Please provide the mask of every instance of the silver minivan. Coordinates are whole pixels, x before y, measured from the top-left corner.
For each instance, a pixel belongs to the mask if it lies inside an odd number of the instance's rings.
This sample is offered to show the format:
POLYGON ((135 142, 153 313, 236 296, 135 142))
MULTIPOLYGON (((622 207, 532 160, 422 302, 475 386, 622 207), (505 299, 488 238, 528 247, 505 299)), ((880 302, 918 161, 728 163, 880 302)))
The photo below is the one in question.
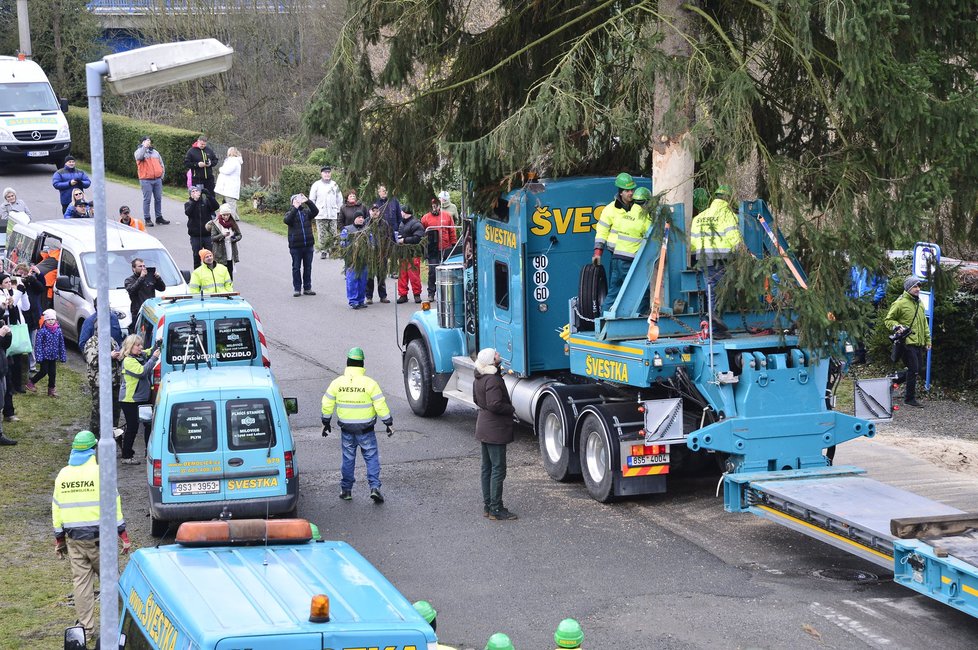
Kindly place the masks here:
MULTIPOLYGON (((53 253, 58 259, 56 281, 53 290, 53 305, 66 339, 77 341, 84 320, 93 313, 97 289, 96 275, 95 224, 93 219, 60 219, 16 224, 8 236, 4 268, 8 274, 19 261, 36 265, 53 253)), ((107 227, 109 287, 110 308, 115 312, 125 332, 131 327, 130 300, 124 285, 126 278, 132 275, 132 260, 142 258, 148 267, 155 267, 168 288, 159 295, 185 294, 188 290, 186 279, 163 244, 152 235, 109 220, 107 227)))

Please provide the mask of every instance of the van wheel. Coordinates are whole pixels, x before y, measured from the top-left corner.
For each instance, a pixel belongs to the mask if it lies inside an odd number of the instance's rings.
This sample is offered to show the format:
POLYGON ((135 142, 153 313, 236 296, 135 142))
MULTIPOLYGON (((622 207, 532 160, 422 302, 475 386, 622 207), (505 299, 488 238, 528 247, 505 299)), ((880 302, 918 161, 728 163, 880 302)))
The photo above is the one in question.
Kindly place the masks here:
POLYGON ((579 320, 576 327, 580 331, 594 331, 594 319, 601 315, 601 305, 607 294, 607 280, 603 266, 595 266, 591 263, 582 267, 579 280, 578 300, 579 320))
POLYGON ((164 520, 158 519, 154 517, 151 517, 151 534, 153 537, 160 538, 164 537, 170 529, 170 523, 164 520))
POLYGON ((432 365, 423 339, 414 339, 408 345, 404 356, 403 369, 404 382, 407 399, 414 413, 422 417, 436 417, 442 415, 446 409, 448 400, 444 395, 433 390, 432 374, 432 365))
POLYGON ((579 450, 581 467, 585 484, 590 496, 598 502, 605 503, 612 499, 614 479, 613 470, 610 466, 612 459, 612 451, 609 445, 609 433, 603 421, 593 413, 586 413, 583 418, 582 424, 579 450))

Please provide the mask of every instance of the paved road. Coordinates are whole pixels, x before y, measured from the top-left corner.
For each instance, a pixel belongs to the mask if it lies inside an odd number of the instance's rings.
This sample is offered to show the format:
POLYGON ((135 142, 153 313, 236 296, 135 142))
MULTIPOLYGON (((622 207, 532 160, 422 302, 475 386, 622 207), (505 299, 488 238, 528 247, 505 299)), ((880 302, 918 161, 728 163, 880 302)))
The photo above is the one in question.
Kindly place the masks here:
MULTIPOLYGON (((533 432, 523 429, 511 449, 505 503, 521 516, 516 522, 492 522, 481 517, 478 446, 473 437, 475 413, 453 404, 444 416, 430 421, 413 417, 404 398, 395 323, 409 317, 408 306, 376 305, 358 312, 346 308, 338 262, 315 260, 314 297, 292 298, 287 247, 282 238, 244 224, 240 264, 236 269, 236 287, 258 307, 269 339, 274 370, 288 395, 299 396, 300 412, 294 417, 301 479, 300 514, 317 523, 326 537, 349 541, 373 562, 411 599, 429 598, 439 611, 439 630, 444 640, 460 647, 482 647, 492 631, 507 631, 521 649, 553 648, 551 632, 562 617, 572 616, 583 622, 587 648, 938 648, 972 649, 978 621, 894 585, 889 573, 828 546, 747 515, 726 514, 714 494, 718 476, 672 480, 669 494, 604 506, 589 500, 581 485, 552 483, 541 468, 533 432), (362 472, 350 503, 338 500, 339 436, 320 437, 319 402, 325 386, 343 368, 345 350, 355 344, 365 349, 367 369, 384 387, 395 416, 396 436, 381 441, 385 505, 369 502, 362 472), (831 570, 863 576, 861 580, 837 580, 831 570)), ((950 476, 882 442, 885 431, 875 440, 854 442, 840 449, 837 461, 866 467, 877 478, 939 498, 962 509, 973 509, 978 482, 950 476)), ((49 165, 3 170, 3 185, 13 185, 37 215, 57 216, 57 194, 51 187, 49 165)), ((149 544, 148 519, 137 516, 146 506, 142 467, 120 467, 123 495, 138 544, 149 544)), ((173 224, 153 230, 182 266, 192 260, 181 205, 168 200, 164 211, 173 224)), ((140 191, 111 183, 107 191, 111 215, 125 202, 139 211, 140 191)))

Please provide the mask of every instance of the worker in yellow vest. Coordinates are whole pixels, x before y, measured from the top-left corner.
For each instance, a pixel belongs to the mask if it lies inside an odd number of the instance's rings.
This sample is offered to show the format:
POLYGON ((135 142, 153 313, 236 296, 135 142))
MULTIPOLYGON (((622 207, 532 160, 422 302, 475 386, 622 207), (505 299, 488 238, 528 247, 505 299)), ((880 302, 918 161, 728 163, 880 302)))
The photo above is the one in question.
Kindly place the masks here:
MULTIPOLYGON (((73 580, 74 603, 78 620, 85 630, 87 638, 93 638, 96 630, 96 620, 94 611, 95 595, 95 580, 99 573, 99 468, 95 457, 97 439, 91 431, 81 431, 73 439, 68 465, 61 469, 56 479, 52 502, 52 520, 55 537, 55 550, 60 559, 68 558, 73 580)), ((122 554, 128 553, 131 546, 121 508, 121 497, 116 493, 116 514, 117 532, 122 541, 122 554)))
POLYGON ((200 250, 198 254, 203 263, 195 269, 191 275, 188 285, 189 293, 193 294, 204 293, 204 294, 233 292, 233 286, 230 274, 226 266, 216 262, 212 251, 206 248, 200 250))
MULTIPOLYGON (((645 187, 638 187, 633 194, 633 203, 628 211, 616 215, 609 237, 609 241, 614 241, 607 294, 602 304, 602 312, 610 310, 616 300, 625 279, 651 225, 651 217, 645 206, 652 197, 651 191, 645 187)), ((639 308, 639 314, 647 312, 650 304, 649 295, 646 290, 639 308)))
POLYGON ((730 207, 731 189, 729 185, 720 185, 714 193, 714 199, 708 208, 696 215, 693 219, 689 230, 692 251, 697 265, 705 269, 706 280, 709 285, 711 296, 708 313, 713 317, 716 300, 716 287, 724 276, 726 263, 743 243, 738 216, 730 207))
POLYGON ((638 186, 631 175, 623 172, 617 175, 615 182, 617 192, 614 200, 602 209, 598 220, 595 226, 595 233, 594 252, 592 261, 594 265, 600 266, 602 253, 605 248, 613 252, 616 244, 612 231, 616 219, 630 210, 633 204, 633 195, 638 186))
POLYGON ((365 374, 363 349, 354 346, 347 354, 347 364, 344 373, 331 382, 322 399, 322 434, 325 438, 331 430, 331 420, 334 409, 340 426, 342 447, 341 485, 340 499, 351 501, 357 448, 360 448, 366 467, 371 499, 378 504, 385 502, 381 492, 379 452, 374 427, 379 417, 386 426, 388 437, 393 435, 393 420, 385 398, 377 382, 365 374))

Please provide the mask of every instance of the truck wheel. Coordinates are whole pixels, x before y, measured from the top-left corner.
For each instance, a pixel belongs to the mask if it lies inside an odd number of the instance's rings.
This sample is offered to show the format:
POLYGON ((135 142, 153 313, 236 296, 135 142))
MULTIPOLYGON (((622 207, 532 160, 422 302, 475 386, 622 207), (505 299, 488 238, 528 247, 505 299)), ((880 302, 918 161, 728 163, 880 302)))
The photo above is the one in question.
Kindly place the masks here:
POLYGON ((562 409, 553 395, 547 394, 542 397, 542 403, 535 423, 543 465, 549 476, 555 480, 562 482, 567 482, 580 473, 580 462, 577 452, 571 449, 568 438, 572 435, 566 422, 562 409))
POLYGON ((446 409, 448 400, 440 393, 433 390, 432 385, 432 365, 424 341, 420 339, 414 339, 408 344, 404 359, 403 371, 405 388, 407 399, 414 413, 422 417, 436 417, 442 415, 446 409))
POLYGON ((168 532, 170 525, 167 521, 151 517, 151 534, 153 537, 160 538, 164 537, 168 532))
POLYGON ((591 497, 597 501, 603 503, 610 501, 613 495, 613 468, 610 467, 612 451, 609 447, 609 436, 604 424, 598 416, 593 413, 586 413, 583 417, 581 428, 579 450, 581 468, 584 482, 591 497))
POLYGON ((579 331, 594 331, 594 325, 593 320, 601 315, 601 305, 607 293, 607 280, 603 267, 589 264, 582 267, 579 280, 578 303, 578 309, 580 313, 580 319, 576 326, 579 331))

